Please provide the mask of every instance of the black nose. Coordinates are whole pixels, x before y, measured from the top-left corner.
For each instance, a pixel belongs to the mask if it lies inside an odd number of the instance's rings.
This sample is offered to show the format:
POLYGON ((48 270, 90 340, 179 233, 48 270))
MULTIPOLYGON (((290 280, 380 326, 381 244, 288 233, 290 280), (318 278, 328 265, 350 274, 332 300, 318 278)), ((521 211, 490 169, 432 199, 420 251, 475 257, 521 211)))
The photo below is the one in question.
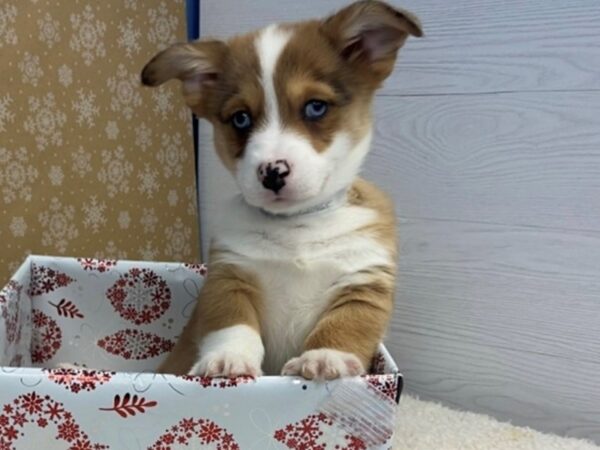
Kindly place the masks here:
POLYGON ((291 172, 289 164, 284 160, 278 160, 273 163, 265 163, 260 165, 258 169, 258 177, 264 188, 272 191, 277 194, 286 184, 285 179, 291 172))

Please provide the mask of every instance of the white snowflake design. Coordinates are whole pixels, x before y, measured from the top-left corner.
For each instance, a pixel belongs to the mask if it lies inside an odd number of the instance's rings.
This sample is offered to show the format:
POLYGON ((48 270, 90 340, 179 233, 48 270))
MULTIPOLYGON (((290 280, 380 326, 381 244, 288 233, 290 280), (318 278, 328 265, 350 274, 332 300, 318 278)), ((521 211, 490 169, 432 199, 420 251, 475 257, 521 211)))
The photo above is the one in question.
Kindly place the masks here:
POLYGON ((150 167, 150 166, 147 162, 143 171, 138 174, 138 178, 140 182, 138 186, 138 190, 141 194, 145 194, 149 199, 153 198, 154 193, 159 189, 160 185, 157 181, 158 175, 158 171, 150 167))
POLYGON ((44 42, 50 48, 60 41, 60 37, 59 33, 60 27, 60 23, 58 20, 54 20, 48 12, 47 12, 43 18, 37 20, 39 31, 38 39, 44 42))
POLYGON ((24 127, 26 131, 34 135, 38 150, 43 151, 51 144, 58 146, 62 145, 62 128, 66 121, 66 115, 57 108, 56 102, 53 93, 48 93, 40 100, 34 97, 29 97, 29 115, 24 123, 24 127))
POLYGON ((0 183, 5 204, 13 203, 17 198, 24 201, 31 201, 32 195, 32 186, 38 176, 38 172, 34 165, 30 164, 30 155, 26 148, 22 147, 13 152, 4 148, 0 148, 0 183))
POLYGON ((188 204, 187 211, 188 215, 193 216, 197 215, 197 194, 195 185, 190 185, 185 188, 185 193, 188 200, 188 204))
POLYGON ((128 211, 121 211, 118 216, 117 222, 118 222, 120 228, 123 229, 128 229, 131 221, 131 219, 128 211))
POLYGON ((155 213, 154 208, 144 208, 140 219, 140 223, 142 226, 145 233, 151 233, 155 231, 156 226, 158 222, 158 219, 155 213))
POLYGON ((109 241, 104 251, 100 251, 95 253, 94 257, 100 259, 114 259, 112 260, 127 259, 127 252, 122 250, 118 250, 118 249, 114 241, 109 241))
POLYGON ((163 85, 158 88, 153 90, 151 95, 155 103, 153 110, 156 113, 162 117, 160 118, 166 119, 168 115, 173 109, 173 104, 171 100, 173 94, 168 88, 163 85))
POLYGON ((61 167, 59 166, 54 165, 50 167, 48 174, 50 181, 53 186, 61 186, 64 178, 64 175, 61 167))
POLYGON ((24 237, 26 233, 27 229, 27 225, 25 219, 21 216, 16 216, 12 218, 9 228, 14 238, 15 237, 24 237))
POLYGON ((92 91, 85 93, 83 89, 79 89, 77 92, 78 99, 72 102, 72 108, 77 114, 76 123, 81 126, 85 124, 90 128, 95 125, 94 121, 94 117, 99 115, 100 108, 94 105, 96 96, 92 91))
POLYGON ((126 9, 137 10, 137 4, 138 0, 124 0, 124 6, 126 9))
POLYGON ((18 11, 15 5, 4 5, 0 7, 0 49, 6 44, 14 45, 18 42, 16 31, 14 27, 18 11))
POLYGON ((13 122, 14 118, 14 114, 9 110, 9 107, 12 102, 12 97, 8 94, 3 97, 0 97, 0 132, 5 131, 5 127, 8 122, 13 122))
POLYGON ((158 255, 159 252, 153 247, 152 242, 148 241, 145 246, 146 247, 140 247, 138 251, 141 256, 142 260, 147 260, 151 261, 155 260, 158 255))
POLYGON ((39 60, 39 56, 30 54, 29 52, 25 52, 23 59, 18 63, 18 67, 21 72, 22 80, 23 83, 29 83, 33 85, 33 86, 37 86, 39 79, 43 76, 44 72, 40 67, 39 60))
POLYGON ((128 18, 126 23, 119 23, 118 28, 121 34, 117 41, 118 46, 125 49, 125 53, 127 57, 132 57, 134 53, 136 54, 140 52, 141 47, 137 40, 141 37, 141 32, 133 27, 133 19, 128 18))
POLYGON ((106 24, 99 20, 96 20, 91 5, 86 5, 82 14, 71 14, 70 19, 74 33, 73 34, 70 41, 70 47, 75 51, 80 53, 84 60, 85 64, 89 66, 96 57, 104 57, 106 53, 103 40, 106 29, 106 24))
POLYGON ((74 151, 71 155, 72 161, 72 170, 82 178, 84 178, 92 170, 91 165, 91 159, 92 155, 84 150, 81 145, 78 150, 74 151))
POLYGON ((65 87, 67 87, 72 84, 73 80, 72 71, 65 63, 58 68, 58 79, 60 84, 61 84, 65 87))
POLYGON ((98 180, 106 186, 109 197, 114 198, 119 192, 124 193, 129 193, 129 182, 128 178, 133 170, 133 164, 126 160, 124 149, 119 145, 114 151, 106 150, 102 150, 102 160, 103 166, 98 173, 98 180))
POLYGON ((148 11, 149 21, 148 27, 149 31, 147 35, 148 41, 157 45, 158 49, 162 50, 165 47, 176 40, 175 32, 179 21, 176 15, 170 15, 165 2, 162 2, 157 9, 151 9, 148 11))
POLYGON ((178 195, 176 191, 174 190, 170 190, 167 196, 167 201, 169 205, 169 206, 173 207, 177 205, 178 201, 178 195))
POLYGON ((173 176, 177 177, 181 177, 183 173, 183 163, 188 159, 188 153, 182 146, 182 140, 180 132, 172 135, 166 133, 162 135, 162 143, 161 148, 158 152, 156 157, 163 167, 164 177, 169 178, 173 176))
POLYGON ((112 140, 116 140, 118 136, 120 131, 116 122, 114 121, 108 121, 106 126, 105 128, 105 132, 108 139, 112 140))
POLYGON ((51 199, 48 209, 38 215, 38 220, 43 227, 42 232, 42 245, 49 247, 53 247, 55 251, 64 254, 68 247, 70 240, 77 238, 79 233, 74 223, 75 209, 72 205, 63 206, 59 199, 55 197, 51 199))
POLYGON ((82 210, 84 214, 84 218, 83 223, 85 227, 91 229, 92 233, 99 233, 101 226, 105 225, 107 221, 104 212, 106 208, 106 204, 103 202, 98 202, 96 196, 90 196, 89 202, 83 203, 82 210))
POLYGON ((165 254, 175 260, 183 260, 191 254, 189 243, 191 235, 191 228, 185 226, 180 217, 178 217, 174 225, 166 228, 165 231, 165 235, 167 240, 165 248, 165 254))
POLYGON ((111 110, 117 112, 121 112, 125 118, 129 120, 133 117, 134 108, 139 107, 142 102, 139 87, 139 78, 137 74, 129 73, 123 64, 118 65, 116 76, 108 78, 107 83, 109 90, 112 95, 111 100, 111 110))
POLYGON ((190 111, 187 107, 181 107, 183 108, 179 108, 178 116, 181 121, 190 125, 189 128, 191 134, 192 128, 192 117, 193 117, 190 111))
POLYGON ((152 132, 151 128, 147 127, 143 121, 135 130, 135 144, 140 147, 142 151, 146 151, 148 147, 152 145, 152 132))

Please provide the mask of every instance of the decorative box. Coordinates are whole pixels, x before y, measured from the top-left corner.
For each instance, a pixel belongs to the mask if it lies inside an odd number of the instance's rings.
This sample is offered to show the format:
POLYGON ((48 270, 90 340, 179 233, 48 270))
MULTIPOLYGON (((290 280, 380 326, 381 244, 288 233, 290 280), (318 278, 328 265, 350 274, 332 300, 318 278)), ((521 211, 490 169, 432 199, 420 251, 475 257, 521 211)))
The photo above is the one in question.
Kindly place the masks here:
POLYGON ((214 379, 192 376, 179 377, 152 373, 173 346, 196 301, 206 268, 196 264, 123 261, 30 256, 0 292, 0 431, 0 449, 138 450, 210 449, 214 450, 319 449, 390 449, 395 409, 402 385, 396 366, 383 346, 374 361, 371 375, 320 383, 293 377, 266 376, 258 378, 214 379), (56 369, 59 363, 77 364, 81 369, 56 369))

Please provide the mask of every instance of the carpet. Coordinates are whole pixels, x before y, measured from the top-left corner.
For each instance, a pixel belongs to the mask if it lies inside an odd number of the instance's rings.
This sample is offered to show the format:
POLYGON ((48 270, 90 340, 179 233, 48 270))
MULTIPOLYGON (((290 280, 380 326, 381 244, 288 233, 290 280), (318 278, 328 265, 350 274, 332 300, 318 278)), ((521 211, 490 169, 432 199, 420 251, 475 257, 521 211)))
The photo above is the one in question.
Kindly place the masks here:
POLYGON ((435 403, 423 401, 411 396, 403 394, 400 404, 393 450, 483 450, 498 449, 531 450, 600 450, 600 447, 588 441, 546 434, 527 428, 500 422, 488 416, 467 412, 457 411, 435 403))

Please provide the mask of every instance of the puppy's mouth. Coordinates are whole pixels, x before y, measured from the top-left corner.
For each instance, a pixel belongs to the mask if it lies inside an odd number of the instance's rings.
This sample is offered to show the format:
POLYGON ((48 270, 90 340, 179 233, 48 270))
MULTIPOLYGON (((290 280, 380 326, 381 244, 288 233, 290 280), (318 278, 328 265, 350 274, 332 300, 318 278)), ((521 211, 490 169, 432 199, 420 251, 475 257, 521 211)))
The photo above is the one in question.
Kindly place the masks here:
POLYGON ((320 197, 324 196, 325 187, 331 175, 327 175, 324 179, 316 192, 308 195, 299 195, 299 193, 284 189, 276 193, 271 193, 271 195, 266 195, 261 205, 260 204, 261 209, 278 213, 293 212, 315 204, 320 203, 320 197))

